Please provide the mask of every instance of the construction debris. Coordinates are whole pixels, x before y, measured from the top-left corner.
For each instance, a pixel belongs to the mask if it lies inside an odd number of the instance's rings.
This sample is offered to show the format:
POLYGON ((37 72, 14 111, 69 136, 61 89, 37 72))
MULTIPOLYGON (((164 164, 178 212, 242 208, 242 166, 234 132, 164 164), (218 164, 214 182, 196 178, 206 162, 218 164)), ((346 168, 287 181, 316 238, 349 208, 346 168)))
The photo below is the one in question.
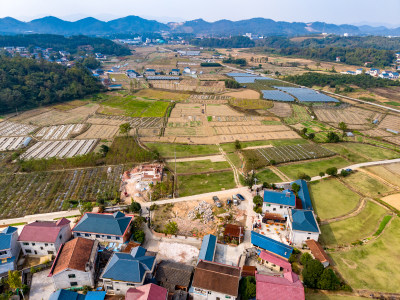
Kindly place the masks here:
POLYGON ((205 201, 201 201, 193 210, 189 211, 188 216, 189 219, 192 220, 198 219, 202 219, 203 223, 206 224, 214 219, 213 212, 213 206, 205 201))

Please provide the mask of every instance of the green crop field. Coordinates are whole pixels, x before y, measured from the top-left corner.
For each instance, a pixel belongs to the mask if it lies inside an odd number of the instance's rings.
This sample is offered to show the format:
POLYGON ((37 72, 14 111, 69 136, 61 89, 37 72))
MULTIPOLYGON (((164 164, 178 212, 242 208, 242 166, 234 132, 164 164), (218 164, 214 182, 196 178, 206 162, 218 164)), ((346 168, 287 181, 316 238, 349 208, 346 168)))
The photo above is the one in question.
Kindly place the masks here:
POLYGON ((400 221, 399 217, 394 217, 381 236, 365 245, 355 247, 345 251, 333 252, 331 255, 335 262, 339 271, 346 281, 355 289, 365 289, 374 291, 378 291, 394 293, 400 293, 400 266, 399 262, 400 244, 400 221))
POLYGON ((394 190, 392 188, 384 184, 380 181, 362 172, 355 172, 349 176, 344 178, 344 181, 350 185, 356 190, 366 196, 373 197, 378 197, 382 194, 385 194, 394 190))
POLYGON ((325 172, 327 168, 334 167, 341 168, 352 164, 350 162, 340 157, 333 157, 333 158, 303 163, 285 165, 278 168, 289 177, 293 179, 298 179, 298 174, 302 172, 312 177, 319 175, 320 171, 325 172))
MULTIPOLYGON (((212 160, 199 160, 197 161, 177 162, 176 165, 176 170, 178 174, 187 173, 197 173, 210 171, 208 172, 227 169, 232 169, 227 161, 215 162, 210 161, 212 160)), ((175 163, 173 162, 168 162, 168 166, 173 170, 175 169, 175 163)))
MULTIPOLYGON (((115 108, 123 111, 125 116, 134 117, 163 117, 170 103, 164 101, 144 100, 139 100, 132 96, 127 96, 123 97, 117 96, 113 96, 101 103, 103 106, 115 108)), ((108 113, 113 113, 106 110, 102 111, 107 114, 108 113)))
POLYGON ((188 175, 178 176, 178 188, 180 197, 193 195, 211 192, 216 191, 220 191, 223 189, 231 189, 236 187, 233 172, 220 172, 218 173, 203 174, 193 175, 188 175))
POLYGON ((310 115, 308 112, 306 107, 298 105, 293 104, 292 106, 293 112, 292 116, 284 119, 286 120, 283 120, 288 124, 294 124, 301 123, 306 121, 310 121, 312 120, 310 115))
POLYGON ((162 157, 169 158, 173 158, 176 150, 176 157, 183 157, 208 155, 219 154, 219 148, 215 145, 192 145, 180 144, 158 143, 145 143, 146 146, 152 150, 157 150, 162 157))
POLYGON ((345 245, 370 236, 375 232, 387 211, 386 209, 371 201, 368 201, 362 211, 357 215, 344 220, 327 224, 320 227, 322 234, 320 237, 321 242, 325 245, 329 246, 338 245, 345 245))
MULTIPOLYGON (((310 143, 306 140, 302 139, 285 139, 281 140, 272 140, 256 141, 240 142, 242 149, 244 149, 248 147, 263 146, 268 145, 276 146, 295 145, 302 144, 306 144, 310 143)), ((237 149, 235 149, 235 144, 233 143, 225 143, 220 145, 225 152, 233 152, 237 149)))
POLYGON ((268 168, 266 169, 256 173, 256 175, 260 183, 264 182, 271 183, 275 183, 282 182, 282 179, 272 171, 268 168))
POLYGON ((360 197, 355 193, 348 189, 346 186, 336 179, 330 178, 310 183, 310 193, 314 208, 316 213, 320 219, 328 219, 344 215, 352 210, 356 207, 360 197))

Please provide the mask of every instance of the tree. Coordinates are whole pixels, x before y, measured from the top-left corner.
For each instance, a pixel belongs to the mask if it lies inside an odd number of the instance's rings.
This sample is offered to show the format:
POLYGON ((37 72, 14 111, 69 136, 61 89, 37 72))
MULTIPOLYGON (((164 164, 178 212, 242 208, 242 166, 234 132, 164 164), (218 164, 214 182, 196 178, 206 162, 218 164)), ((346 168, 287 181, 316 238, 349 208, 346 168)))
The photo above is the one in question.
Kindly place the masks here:
POLYGON ((334 132, 329 132, 327 135, 327 141, 331 143, 336 143, 340 141, 340 137, 334 132))
POLYGON ((139 211, 140 213, 141 207, 140 203, 133 201, 130 206, 130 211, 133 212, 138 213, 139 211))
POLYGON ((307 252, 306 252, 302 254, 300 259, 300 263, 304 266, 305 266, 307 262, 313 259, 311 255, 307 252))
POLYGON ((262 184, 262 188, 265 189, 267 189, 271 187, 271 185, 267 182, 263 182, 262 184))
POLYGON ((343 136, 344 136, 346 131, 348 128, 347 124, 346 123, 342 121, 342 123, 341 121, 338 125, 341 130, 342 130, 343 136))
POLYGON ((310 133, 309 132, 308 137, 310 140, 314 140, 315 136, 315 133, 310 133))
POLYGON ((168 221, 170 222, 165 225, 165 230, 163 231, 167 234, 175 235, 178 231, 178 227, 177 223, 173 221, 168 221))
POLYGON ((242 299, 247 300, 255 297, 256 295, 256 281, 254 276, 248 276, 241 279, 239 287, 239 291, 242 299))
POLYGON ((339 279, 332 269, 326 268, 323 272, 319 280, 318 281, 317 286, 319 289, 328 290, 338 290, 340 287, 340 281, 339 279))
POLYGON ((109 147, 106 145, 101 145, 99 151, 100 154, 104 157, 106 156, 109 151, 109 147))
POLYGON ((6 282, 11 289, 14 290, 22 288, 22 283, 21 272, 19 271, 13 271, 9 270, 8 273, 8 277, 6 282))
POLYGON ((306 263, 302 272, 304 284, 308 287, 311 288, 317 288, 318 281, 324 270, 324 268, 322 264, 317 260, 313 259, 311 260, 310 260, 306 263))
POLYGON ((296 262, 297 258, 295 254, 293 253, 292 253, 289 258, 288 261, 288 262, 292 264, 292 263, 296 262))
POLYGON ((256 206, 262 206, 263 202, 263 198, 261 196, 257 195, 255 197, 254 195, 253 202, 256 206))
POLYGON ((124 123, 119 126, 119 131, 121 134, 125 134, 127 137, 129 133, 132 128, 130 123, 124 123))
POLYGON ((336 176, 338 172, 337 168, 335 167, 331 167, 326 170, 326 174, 330 175, 331 176, 336 176))
POLYGON ((135 230, 133 234, 133 237, 134 241, 141 243, 143 243, 145 239, 145 234, 143 230, 135 230))
POLYGON ((235 140, 235 148, 236 150, 240 150, 242 147, 239 140, 235 140))
POLYGON ((301 129, 301 133, 304 135, 306 135, 308 129, 309 128, 305 127, 301 129))
POLYGON ((325 176, 325 172, 321 172, 323 171, 319 172, 319 176, 321 177, 325 176))
POLYGON ((298 183, 293 183, 292 185, 292 189, 295 194, 297 194, 298 193, 300 189, 300 185, 296 184, 298 183))
POLYGON ((308 181, 312 180, 310 179, 312 178, 308 175, 302 172, 300 172, 297 177, 299 178, 297 179, 302 179, 308 181))

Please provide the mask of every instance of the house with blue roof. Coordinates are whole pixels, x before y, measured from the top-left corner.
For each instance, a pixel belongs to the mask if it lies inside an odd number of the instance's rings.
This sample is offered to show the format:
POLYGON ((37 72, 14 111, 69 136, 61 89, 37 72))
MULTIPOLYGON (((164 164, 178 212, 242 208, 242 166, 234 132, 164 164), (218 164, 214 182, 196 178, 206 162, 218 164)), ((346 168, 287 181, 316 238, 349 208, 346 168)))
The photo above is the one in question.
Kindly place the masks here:
POLYGON ((295 208, 296 204, 296 197, 292 190, 287 189, 282 191, 269 190, 265 190, 263 196, 263 203, 262 210, 263 214, 268 213, 279 214, 284 218, 288 218, 288 213, 290 209, 295 208))
POLYGON ((112 255, 100 277, 103 282, 104 289, 108 293, 120 295, 125 295, 128 289, 144 285, 146 279, 148 280, 152 279, 156 263, 156 257, 148 254, 146 249, 141 247, 134 247, 130 253, 124 253, 116 252, 112 255))
POLYGON ((266 251, 275 255, 281 258, 288 260, 293 251, 293 247, 290 246, 282 243, 278 241, 261 234, 254 231, 252 231, 251 234, 251 243, 255 246, 266 251))
POLYGON ((144 73, 145 76, 152 76, 156 75, 156 70, 154 69, 146 69, 144 73))
POLYGON ((88 291, 86 295, 77 293, 77 292, 69 290, 65 290, 61 289, 54 292, 50 295, 49 300, 104 300, 106 295, 106 291, 88 291))
POLYGON ((134 70, 128 70, 127 69, 126 74, 129 78, 136 78, 140 76, 140 74, 134 70))
POLYGON ((209 235, 204 236, 199 254, 199 257, 198 261, 202 260, 209 261, 214 261, 214 258, 216 249, 217 241, 217 237, 214 235, 209 234, 209 235))
POLYGON ((75 237, 83 237, 89 239, 95 239, 101 242, 123 243, 130 239, 131 233, 131 224, 134 217, 130 215, 126 215, 119 211, 112 214, 104 213, 86 213, 79 221, 72 230, 73 236, 75 237))
POLYGON ((305 180, 300 179, 291 183, 292 186, 294 182, 300 186, 300 190, 298 191, 297 195, 300 200, 301 204, 299 203, 297 204, 296 208, 299 209, 309 210, 313 210, 313 208, 307 183, 305 180))
POLYGON ((7 226, 0 234, 0 274, 6 273, 10 270, 16 270, 16 264, 20 251, 20 246, 18 242, 17 243, 18 237, 18 231, 16 227, 7 226))
POLYGON ((170 75, 172 75, 179 76, 180 74, 180 69, 172 69, 170 73, 170 75))
POLYGON ((311 210, 295 209, 291 209, 287 224, 289 232, 289 238, 290 242, 294 245, 302 246, 307 240, 313 239, 317 242, 321 232, 316 219, 314 212, 311 210))

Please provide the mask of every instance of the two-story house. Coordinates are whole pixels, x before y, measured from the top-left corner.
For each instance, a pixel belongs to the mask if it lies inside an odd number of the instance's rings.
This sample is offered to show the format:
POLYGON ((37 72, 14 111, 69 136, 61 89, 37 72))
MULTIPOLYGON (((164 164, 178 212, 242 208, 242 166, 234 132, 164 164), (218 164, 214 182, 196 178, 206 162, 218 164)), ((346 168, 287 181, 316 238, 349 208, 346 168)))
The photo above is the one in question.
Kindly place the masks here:
POLYGON ((70 239, 72 235, 71 232, 70 221, 64 218, 62 218, 57 221, 38 221, 25 225, 18 239, 21 248, 24 255, 56 255, 61 245, 70 239))
POLYGON ((79 237, 68 242, 62 245, 51 268, 49 275, 52 279, 55 290, 81 286, 89 286, 93 287, 95 284, 95 268, 99 242, 96 240, 87 239, 79 237))
POLYGON ((144 285, 146 279, 152 279, 156 263, 156 256, 147 255, 147 250, 141 247, 136 247, 132 249, 130 253, 122 253, 116 252, 112 255, 100 277, 103 282, 104 289, 107 293, 119 295, 125 295, 128 289, 144 285))
POLYGON ((16 270, 16 263, 18 259, 20 251, 20 246, 18 242, 17 243, 18 237, 18 232, 17 228, 8 226, 0 232, 0 274, 6 273, 11 270, 16 270))
POLYGON ((131 233, 130 228, 134 217, 120 212, 116 212, 112 214, 104 213, 86 213, 79 221, 72 230, 74 237, 82 237, 90 239, 95 239, 101 242, 105 242, 122 243, 126 242, 130 237, 131 233))
POLYGON ((316 218, 312 210, 308 210, 292 209, 288 218, 287 223, 289 235, 289 239, 291 243, 298 246, 302 246, 307 240, 313 239, 317 241, 321 232, 316 220, 316 218))
POLYGON ((271 213, 278 214, 287 219, 290 209, 296 208, 296 197, 292 190, 287 189, 282 191, 268 190, 264 190, 263 200, 262 213, 271 213))

